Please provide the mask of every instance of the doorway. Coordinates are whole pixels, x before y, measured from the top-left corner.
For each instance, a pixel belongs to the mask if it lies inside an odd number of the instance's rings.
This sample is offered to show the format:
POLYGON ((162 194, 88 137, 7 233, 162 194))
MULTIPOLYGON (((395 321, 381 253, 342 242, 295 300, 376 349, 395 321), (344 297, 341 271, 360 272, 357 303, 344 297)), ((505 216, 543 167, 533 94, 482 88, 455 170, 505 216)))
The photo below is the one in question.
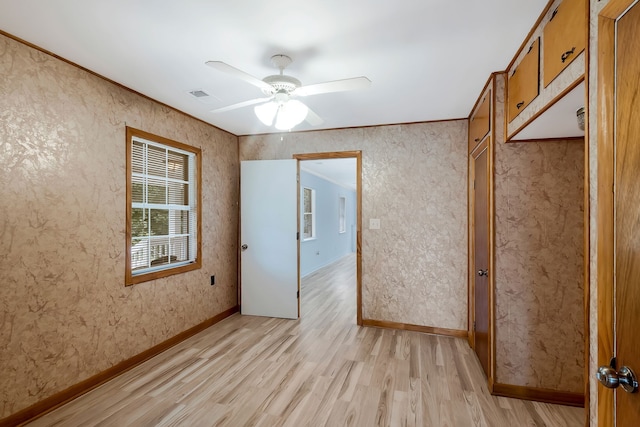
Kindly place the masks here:
MULTIPOLYGON (((354 169, 355 167, 355 182, 345 183, 354 187, 355 193, 353 199, 355 216, 352 228, 348 221, 348 196, 345 192, 344 204, 345 222, 342 223, 340 196, 335 199, 336 205, 335 219, 337 219, 338 230, 342 231, 344 225, 344 234, 350 235, 353 228, 353 239, 345 239, 350 247, 355 246, 356 290, 356 323, 362 326, 361 283, 362 272, 361 263, 361 205, 361 186, 362 180, 361 151, 348 151, 344 152, 311 153, 293 155, 294 159, 298 160, 298 174, 300 178, 300 170, 304 171, 304 162, 310 162, 309 165, 319 162, 329 162, 333 160, 340 160, 351 159, 355 160, 354 169)), ((302 250, 309 251, 301 246, 307 244, 311 247, 314 230, 317 234, 318 230, 313 228, 313 222, 307 219, 305 228, 305 215, 309 214, 304 207, 304 198, 307 197, 307 207, 312 208, 314 198, 312 185, 305 188, 300 181, 298 194, 301 199, 299 205, 303 207, 299 212, 299 220, 301 237, 298 243, 298 269, 302 275, 301 262, 302 250)), ((323 254, 313 255, 321 250, 311 248, 311 255, 318 257, 323 254)), ((301 293, 299 301, 303 298, 301 293)), ((314 167, 310 166, 307 171, 314 167)))

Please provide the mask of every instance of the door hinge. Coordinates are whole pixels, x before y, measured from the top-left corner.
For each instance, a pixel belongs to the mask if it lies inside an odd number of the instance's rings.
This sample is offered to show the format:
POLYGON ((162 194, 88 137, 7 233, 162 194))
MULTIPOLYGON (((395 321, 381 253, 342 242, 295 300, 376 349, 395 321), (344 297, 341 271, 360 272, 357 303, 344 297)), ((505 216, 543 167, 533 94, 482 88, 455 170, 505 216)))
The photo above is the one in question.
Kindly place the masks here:
POLYGON ((300 292, 298 289, 297 294, 297 295, 298 300, 300 296, 300 292))
POLYGON ((473 321, 473 330, 475 333, 476 329, 476 321, 473 321))
POLYGON ((296 234, 296 240, 299 240, 300 233, 299 230, 296 234))
POLYGON ((476 182, 474 179, 473 184, 473 189, 477 188, 476 187, 476 182))

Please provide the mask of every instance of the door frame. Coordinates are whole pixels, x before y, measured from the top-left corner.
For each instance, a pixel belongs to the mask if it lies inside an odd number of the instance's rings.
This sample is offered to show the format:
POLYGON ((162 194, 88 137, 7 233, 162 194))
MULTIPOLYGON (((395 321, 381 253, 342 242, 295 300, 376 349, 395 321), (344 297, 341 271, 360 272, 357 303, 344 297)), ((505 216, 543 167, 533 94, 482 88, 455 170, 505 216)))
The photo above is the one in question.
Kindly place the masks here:
MULTIPOLYGON (((597 177, 597 255, 596 264, 597 268, 596 281, 597 303, 597 354, 596 365, 609 365, 609 360, 614 354, 615 333, 614 324, 614 271, 615 267, 614 246, 614 216, 615 198, 612 190, 615 182, 615 64, 615 36, 616 22, 637 0, 611 0, 600 12, 598 18, 598 33, 597 66, 598 70, 597 93, 597 162, 598 166, 597 177)), ((615 417, 614 393, 597 383, 597 413, 598 425, 613 426, 615 417)))
MULTIPOLYGON (((469 327, 468 338, 469 344, 475 353, 476 348, 475 341, 475 331, 473 327, 475 319, 475 199, 474 183, 475 179, 475 160, 483 151, 487 151, 487 216, 488 247, 487 252, 489 273, 487 279, 489 325, 488 330, 488 346, 489 350, 487 368, 488 366, 487 378, 489 391, 493 394, 493 387, 495 380, 495 347, 494 330, 495 326, 494 301, 494 213, 493 168, 494 160, 492 132, 488 132, 488 136, 469 153, 469 189, 468 193, 469 203, 468 217, 469 225, 469 269, 468 284, 469 292, 468 296, 469 302, 469 327)), ((496 91, 492 88, 490 96, 496 91)))
MULTIPOLYGON (((362 326, 362 285, 361 281, 362 277, 362 253, 361 255, 362 242, 362 151, 358 150, 356 151, 328 152, 316 153, 293 154, 293 158, 298 161, 298 199, 300 196, 300 184, 299 179, 300 161, 313 160, 325 160, 347 158, 356 158, 356 303, 357 325, 362 326)), ((298 289, 300 289, 300 239, 298 239, 298 289)), ((300 228, 300 214, 298 208, 298 231, 300 228)), ((297 304, 300 305, 300 297, 297 304)))

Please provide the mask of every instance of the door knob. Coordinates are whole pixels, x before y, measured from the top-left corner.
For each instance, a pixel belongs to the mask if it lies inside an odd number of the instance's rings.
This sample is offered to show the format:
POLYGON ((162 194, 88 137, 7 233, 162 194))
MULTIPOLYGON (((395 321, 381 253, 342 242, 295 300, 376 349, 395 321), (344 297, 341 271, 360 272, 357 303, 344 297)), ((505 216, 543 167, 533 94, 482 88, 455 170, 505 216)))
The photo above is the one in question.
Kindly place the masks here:
POLYGON ((243 244, 241 247, 242 251, 244 251, 248 249, 248 245, 247 244, 243 244))
POLYGON ((607 366, 600 366, 596 374, 596 378, 607 388, 615 389, 620 385, 627 393, 634 393, 638 391, 638 383, 635 375, 631 369, 625 366, 622 367, 618 373, 614 368, 607 366))
POLYGON ((480 269, 477 273, 480 277, 484 276, 488 276, 488 270, 484 270, 480 269))

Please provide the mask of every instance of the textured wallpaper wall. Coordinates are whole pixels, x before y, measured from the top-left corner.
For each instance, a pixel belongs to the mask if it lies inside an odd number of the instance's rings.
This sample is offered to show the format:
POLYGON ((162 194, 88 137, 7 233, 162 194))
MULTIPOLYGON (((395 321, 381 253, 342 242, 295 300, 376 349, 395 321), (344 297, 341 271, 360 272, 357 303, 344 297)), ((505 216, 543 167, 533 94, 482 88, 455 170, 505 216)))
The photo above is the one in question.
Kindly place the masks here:
POLYGON ((452 121, 285 134, 240 137, 240 160, 291 159, 293 154, 340 151, 362 150, 362 216, 363 220, 362 247, 363 271, 362 280, 363 318, 466 331, 467 301, 467 207, 466 192, 467 170, 467 120, 452 121), (381 219, 381 230, 369 230, 368 225, 371 218, 381 219))
POLYGON ((0 35, 0 221, 0 418, 5 417, 137 354, 237 304, 237 230, 239 178, 237 138, 114 85, 77 68, 0 35), (203 196, 202 217, 203 267, 199 270, 125 288, 125 124, 203 149, 203 196), (216 287, 209 286, 209 275, 216 274, 216 287))
MULTIPOLYGON (((503 144, 504 136, 498 131, 495 149, 495 224, 496 382, 580 393, 584 391, 584 317, 583 298, 584 150, 584 142, 565 140, 503 144)), ((504 79, 501 73, 496 78, 496 94, 498 98, 496 113, 496 129, 504 129, 504 79)))

